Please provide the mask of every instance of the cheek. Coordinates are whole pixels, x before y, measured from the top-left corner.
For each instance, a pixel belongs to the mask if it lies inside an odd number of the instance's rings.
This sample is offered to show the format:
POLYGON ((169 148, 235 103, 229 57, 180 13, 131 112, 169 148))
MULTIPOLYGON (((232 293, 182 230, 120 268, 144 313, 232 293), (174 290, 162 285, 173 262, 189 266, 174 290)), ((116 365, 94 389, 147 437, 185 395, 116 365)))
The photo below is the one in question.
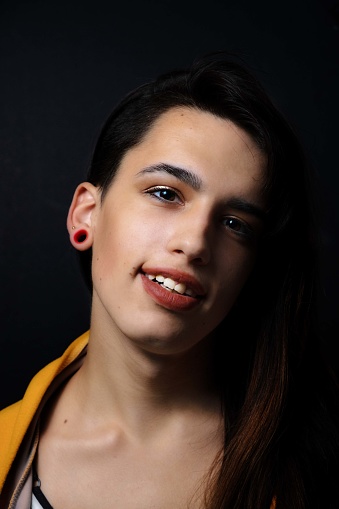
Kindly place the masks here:
POLYGON ((128 211, 121 209, 113 213, 107 214, 102 217, 100 222, 96 225, 94 233, 92 269, 93 277, 101 279, 108 277, 114 273, 115 278, 121 274, 116 272, 120 270, 131 272, 139 261, 141 264, 144 260, 142 258, 159 240, 160 232, 158 235, 148 219, 139 215, 131 210, 128 211))
POLYGON ((226 258, 219 271, 220 278, 219 297, 217 300, 224 303, 224 310, 227 309, 226 315, 237 299, 241 291, 249 277, 254 267, 256 258, 255 253, 244 250, 238 250, 234 255, 226 258))
POLYGON ((111 276, 119 266, 123 258, 121 254, 123 247, 121 244, 121 228, 119 224, 111 218, 107 219, 104 215, 96 225, 93 233, 94 237, 92 251, 93 249, 92 268, 93 283, 97 284, 111 276))

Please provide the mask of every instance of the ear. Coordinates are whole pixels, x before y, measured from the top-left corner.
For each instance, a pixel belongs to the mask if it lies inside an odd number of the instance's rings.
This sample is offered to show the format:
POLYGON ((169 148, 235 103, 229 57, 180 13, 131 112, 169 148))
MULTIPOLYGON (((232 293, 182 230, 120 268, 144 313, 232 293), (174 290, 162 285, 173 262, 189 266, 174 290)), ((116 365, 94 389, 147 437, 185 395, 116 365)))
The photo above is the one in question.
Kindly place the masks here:
POLYGON ((76 188, 68 214, 67 221, 67 227, 70 237, 71 244, 78 250, 83 251, 88 249, 92 246, 93 240, 93 222, 96 209, 100 206, 100 193, 97 187, 88 182, 83 182, 76 188))

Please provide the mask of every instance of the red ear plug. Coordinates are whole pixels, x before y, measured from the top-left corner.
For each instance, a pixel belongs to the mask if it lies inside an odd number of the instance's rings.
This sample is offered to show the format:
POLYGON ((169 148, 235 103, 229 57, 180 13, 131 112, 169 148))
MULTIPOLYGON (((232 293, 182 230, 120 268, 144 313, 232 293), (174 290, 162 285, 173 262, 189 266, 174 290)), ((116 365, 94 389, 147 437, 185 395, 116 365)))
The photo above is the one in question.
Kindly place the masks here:
POLYGON ((88 234, 87 230, 83 229, 80 230, 74 233, 74 242, 78 243, 82 243, 87 239, 88 235, 88 234))

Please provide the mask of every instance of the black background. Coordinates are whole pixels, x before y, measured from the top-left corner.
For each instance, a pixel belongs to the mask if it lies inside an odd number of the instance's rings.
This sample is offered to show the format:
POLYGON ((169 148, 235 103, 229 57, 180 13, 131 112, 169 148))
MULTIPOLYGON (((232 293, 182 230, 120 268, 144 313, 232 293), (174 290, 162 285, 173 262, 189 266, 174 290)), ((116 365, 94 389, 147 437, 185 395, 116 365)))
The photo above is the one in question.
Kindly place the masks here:
POLYGON ((339 364, 338 330, 339 278, 337 266, 338 255, 339 111, 339 5, 337 1, 304 0, 264 1, 243 0, 231 1, 128 1, 116 3, 100 1, 10 1, 0 1, 1 81, 0 219, 1 229, 0 277, 1 301, 0 367, 0 408, 21 397, 29 380, 38 369, 61 353, 66 346, 89 326, 89 296, 82 281, 75 254, 69 243, 65 223, 68 207, 75 187, 84 177, 100 126, 116 102, 131 89, 164 71, 189 64, 197 56, 205 52, 226 49, 241 54, 298 131, 316 171, 320 200, 323 204, 322 235, 324 246, 322 267, 324 294, 321 304, 321 317, 327 331, 326 350, 337 368, 339 364))

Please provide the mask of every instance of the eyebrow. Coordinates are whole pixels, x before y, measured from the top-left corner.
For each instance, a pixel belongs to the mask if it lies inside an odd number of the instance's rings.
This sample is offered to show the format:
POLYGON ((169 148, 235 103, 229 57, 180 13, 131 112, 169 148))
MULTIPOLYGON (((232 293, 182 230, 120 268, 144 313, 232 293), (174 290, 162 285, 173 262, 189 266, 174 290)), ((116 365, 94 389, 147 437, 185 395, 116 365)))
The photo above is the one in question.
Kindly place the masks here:
MULTIPOLYGON (((165 163, 159 163, 144 168, 136 174, 139 176, 149 173, 164 172, 173 176, 191 187, 195 190, 200 190, 203 186, 202 180, 194 173, 186 169, 165 163)), ((252 203, 242 198, 233 197, 226 201, 226 206, 230 208, 250 214, 263 221, 267 220, 267 214, 263 209, 252 203)))
POLYGON ((195 190, 200 190, 202 186, 202 180, 194 173, 186 169, 179 167, 174 166, 164 163, 160 163, 158 164, 149 166, 141 170, 137 175, 142 175, 147 173, 164 172, 173 176, 179 180, 193 188, 195 190))
POLYGON ((267 221, 267 214, 265 210, 250 202, 241 198, 232 198, 228 200, 227 201, 227 206, 233 209, 245 212, 250 214, 254 216, 263 221, 267 221))

